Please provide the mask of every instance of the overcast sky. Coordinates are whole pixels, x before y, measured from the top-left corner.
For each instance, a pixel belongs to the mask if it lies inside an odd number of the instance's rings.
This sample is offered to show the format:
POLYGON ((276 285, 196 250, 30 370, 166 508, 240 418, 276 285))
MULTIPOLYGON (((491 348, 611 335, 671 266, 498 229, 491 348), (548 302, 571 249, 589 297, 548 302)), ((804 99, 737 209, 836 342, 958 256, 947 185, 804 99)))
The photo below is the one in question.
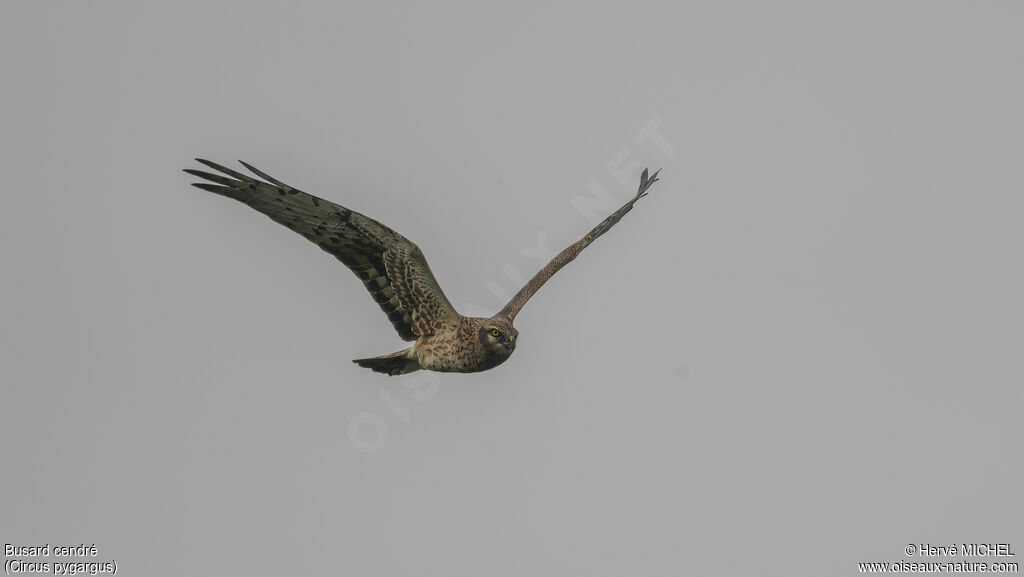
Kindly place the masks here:
POLYGON ((5 204, 0 213, 0 378, 3 389, 0 542, 16 544, 92 544, 125 575, 327 574, 350 575, 853 575, 858 562, 907 560, 907 543, 1009 543, 1024 551, 1021 441, 1024 398, 1024 271, 1022 4, 1010 2, 640 2, 622 3, 106 2, 0 4, 0 146, 5 204), (242 158, 283 181, 379 219, 419 244, 451 301, 465 314, 493 313, 551 256, 628 198, 642 167, 663 168, 662 179, 628 216, 543 288, 518 315, 519 345, 510 362, 474 376, 422 373, 388 379, 349 362, 406 347, 353 274, 305 240, 241 204, 187 186, 195 155, 228 164, 242 158))

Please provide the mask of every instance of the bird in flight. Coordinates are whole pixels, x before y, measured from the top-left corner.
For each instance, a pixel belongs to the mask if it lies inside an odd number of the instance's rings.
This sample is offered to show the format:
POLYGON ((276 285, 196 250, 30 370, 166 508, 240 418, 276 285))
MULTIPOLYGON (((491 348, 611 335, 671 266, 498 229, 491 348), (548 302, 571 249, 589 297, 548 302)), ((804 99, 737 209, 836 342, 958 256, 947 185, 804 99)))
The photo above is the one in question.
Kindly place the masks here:
POLYGON ((362 214, 291 187, 244 162, 239 161, 259 179, 206 160, 195 159, 220 174, 192 169, 184 171, 209 182, 192 183, 195 187, 240 201, 306 238, 335 257, 356 274, 385 313, 402 340, 415 342, 411 347, 383 356, 353 360, 357 365, 390 375, 400 375, 422 369, 443 372, 477 372, 490 369, 506 361, 515 349, 519 332, 512 326, 516 315, 539 288, 590 244, 616 224, 658 179, 658 171, 651 175, 644 169, 636 195, 578 241, 558 254, 545 266, 495 315, 489 318, 465 317, 457 312, 441 289, 418 246, 390 228, 362 214))

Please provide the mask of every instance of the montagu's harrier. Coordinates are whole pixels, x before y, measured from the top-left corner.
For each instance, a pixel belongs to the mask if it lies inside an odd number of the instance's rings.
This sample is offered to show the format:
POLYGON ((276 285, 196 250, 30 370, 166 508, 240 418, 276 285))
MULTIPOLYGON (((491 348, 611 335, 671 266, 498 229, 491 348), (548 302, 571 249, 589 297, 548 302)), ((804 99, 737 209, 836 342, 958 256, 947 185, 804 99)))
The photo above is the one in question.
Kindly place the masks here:
POLYGON ((421 369, 446 372, 477 372, 492 368, 506 361, 515 349, 518 332, 513 326, 513 319, 532 295, 560 269, 578 256, 580 252, 619 221, 657 180, 657 172, 649 177, 647 169, 643 172, 637 194, 580 240, 557 255, 543 268, 494 316, 489 318, 464 317, 457 312, 442 291, 418 246, 390 228, 362 214, 286 185, 246 163, 241 163, 259 178, 255 178, 206 160, 196 160, 222 174, 190 169, 184 171, 211 182, 193 183, 196 187, 240 201, 305 237, 338 259, 356 274, 385 313, 402 339, 415 342, 412 347, 384 356, 354 360, 357 365, 390 375, 404 374, 421 369))

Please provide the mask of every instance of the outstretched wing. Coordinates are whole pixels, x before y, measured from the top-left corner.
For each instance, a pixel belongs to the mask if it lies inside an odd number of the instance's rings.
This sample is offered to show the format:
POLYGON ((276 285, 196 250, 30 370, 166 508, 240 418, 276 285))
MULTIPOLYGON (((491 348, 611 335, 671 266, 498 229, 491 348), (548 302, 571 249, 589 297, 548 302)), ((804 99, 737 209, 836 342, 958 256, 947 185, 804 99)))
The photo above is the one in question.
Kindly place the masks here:
POLYGON ((559 270, 578 256, 586 247, 616 224, 625 214, 631 210, 636 201, 647 195, 648 188, 658 180, 658 171, 649 177, 646 169, 642 173, 641 180, 637 194, 628 202, 599 224, 579 241, 567 248, 557 255, 543 268, 523 287, 517 293, 496 316, 505 317, 511 322, 529 299, 559 270))
POLYGON ((196 187, 240 201, 303 236, 337 258, 358 276, 387 316, 402 339, 413 342, 419 336, 428 335, 446 325, 458 322, 459 316, 439 286, 422 253, 416 245, 390 228, 357 212, 293 188, 242 162, 244 166, 263 180, 257 179, 203 159, 195 160, 221 173, 217 174, 190 169, 184 171, 213 183, 192 183, 196 187))

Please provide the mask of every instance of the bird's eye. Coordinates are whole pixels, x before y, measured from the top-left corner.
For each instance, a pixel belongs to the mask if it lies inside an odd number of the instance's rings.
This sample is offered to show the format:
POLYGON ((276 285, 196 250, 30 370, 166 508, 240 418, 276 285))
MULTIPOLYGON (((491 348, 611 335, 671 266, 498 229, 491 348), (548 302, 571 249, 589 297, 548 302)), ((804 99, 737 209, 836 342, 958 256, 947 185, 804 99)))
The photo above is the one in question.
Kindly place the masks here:
POLYGON ((496 337, 500 337, 501 333, 499 330, 492 328, 489 332, 491 336, 496 337))

